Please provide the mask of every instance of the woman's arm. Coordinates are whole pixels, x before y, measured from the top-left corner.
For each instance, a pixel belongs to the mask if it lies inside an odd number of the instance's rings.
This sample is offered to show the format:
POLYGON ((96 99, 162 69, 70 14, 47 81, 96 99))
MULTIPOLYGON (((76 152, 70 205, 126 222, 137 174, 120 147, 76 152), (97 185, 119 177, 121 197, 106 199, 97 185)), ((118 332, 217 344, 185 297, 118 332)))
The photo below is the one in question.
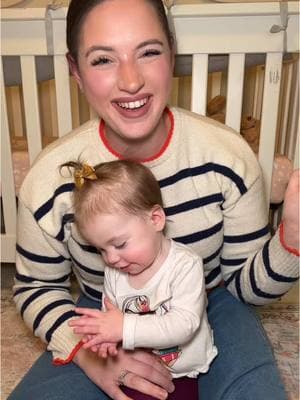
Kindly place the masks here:
POLYGON ((299 256, 300 246, 299 242, 300 240, 299 225, 300 221, 299 210, 300 184, 300 169, 294 171, 291 177, 285 194, 282 221, 283 226, 282 233, 281 241, 284 247, 289 251, 299 256))
POLYGON ((25 322, 33 332, 48 344, 48 350, 53 352, 54 359, 61 363, 67 362, 78 347, 81 338, 74 334, 67 324, 68 320, 75 315, 73 299, 70 292, 71 261, 64 245, 41 229, 36 217, 20 198, 18 206, 18 228, 15 283, 13 289, 15 302, 25 322))
MULTIPOLYGON (((278 299, 288 291, 299 276, 299 260, 297 256, 286 249, 281 242, 279 229, 271 238, 269 233, 268 222, 267 205, 265 200, 263 180, 257 166, 253 164, 252 169, 250 163, 245 170, 244 182, 246 183, 246 191, 239 195, 230 194, 224 203, 224 241, 221 259, 221 267, 226 286, 239 299, 244 302, 257 305, 269 303, 278 299), (250 175, 254 176, 253 180, 249 181, 250 175)), ((292 177, 291 185, 287 191, 285 209, 283 216, 283 223, 286 230, 286 242, 291 246, 296 246, 299 239, 299 218, 298 214, 299 184, 298 177, 299 172, 295 172, 292 177)))

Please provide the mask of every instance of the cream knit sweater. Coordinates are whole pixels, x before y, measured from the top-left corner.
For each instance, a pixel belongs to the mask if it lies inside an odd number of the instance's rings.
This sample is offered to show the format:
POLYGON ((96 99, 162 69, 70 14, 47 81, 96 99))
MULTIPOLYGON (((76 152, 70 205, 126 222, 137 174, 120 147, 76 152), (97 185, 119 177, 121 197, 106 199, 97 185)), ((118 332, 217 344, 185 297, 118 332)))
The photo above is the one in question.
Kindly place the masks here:
MULTIPOLYGON (((212 288, 223 280, 232 294, 242 301, 258 305, 267 303, 281 297, 299 277, 298 258, 283 249, 277 232, 271 240, 268 228, 267 210, 260 167, 254 155, 244 140, 235 132, 209 119, 173 107, 169 115, 174 125, 168 145, 152 160, 145 163, 152 171, 160 183, 167 217, 167 235, 177 241, 189 245, 203 258, 207 288, 212 288)), ((74 306, 70 291, 70 273, 75 273, 82 290, 86 295, 99 300, 101 296, 104 263, 99 254, 80 237, 73 222, 72 196, 73 182, 70 175, 62 176, 58 167, 66 161, 81 159, 92 165, 117 158, 104 143, 99 133, 99 119, 94 119, 46 148, 37 159, 22 186, 19 198, 17 253, 17 271, 14 289, 14 299, 27 325, 44 341, 48 343, 48 350, 52 351, 56 362, 69 362, 80 340, 67 325, 68 319, 74 316, 74 306)))

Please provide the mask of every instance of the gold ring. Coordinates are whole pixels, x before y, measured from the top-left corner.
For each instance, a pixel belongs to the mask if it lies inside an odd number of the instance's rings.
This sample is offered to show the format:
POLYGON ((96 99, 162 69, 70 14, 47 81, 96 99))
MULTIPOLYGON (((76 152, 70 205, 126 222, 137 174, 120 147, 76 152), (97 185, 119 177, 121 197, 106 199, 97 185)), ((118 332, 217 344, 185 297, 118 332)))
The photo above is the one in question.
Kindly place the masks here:
POLYGON ((130 372, 127 370, 123 370, 125 371, 122 371, 118 378, 118 383, 120 386, 125 384, 124 382, 126 375, 130 372))

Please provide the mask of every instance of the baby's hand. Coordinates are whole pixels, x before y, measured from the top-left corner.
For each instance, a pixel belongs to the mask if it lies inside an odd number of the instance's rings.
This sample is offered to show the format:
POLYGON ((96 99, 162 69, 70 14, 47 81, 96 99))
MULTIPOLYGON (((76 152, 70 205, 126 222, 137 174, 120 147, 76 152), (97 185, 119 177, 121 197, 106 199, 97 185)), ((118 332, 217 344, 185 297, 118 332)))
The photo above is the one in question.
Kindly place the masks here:
POLYGON ((97 352, 98 356, 102 358, 106 358, 109 356, 115 357, 118 354, 117 345, 116 343, 103 343, 97 346, 99 351, 97 352))
POLYGON ((72 327, 75 334, 83 334, 87 339, 91 334, 92 339, 87 341, 84 346, 85 348, 89 348, 93 345, 99 344, 107 342, 117 343, 122 340, 123 328, 123 313, 113 304, 107 299, 105 299, 106 311, 102 311, 94 309, 76 307, 74 311, 82 316, 80 317, 69 321, 68 325, 72 327))

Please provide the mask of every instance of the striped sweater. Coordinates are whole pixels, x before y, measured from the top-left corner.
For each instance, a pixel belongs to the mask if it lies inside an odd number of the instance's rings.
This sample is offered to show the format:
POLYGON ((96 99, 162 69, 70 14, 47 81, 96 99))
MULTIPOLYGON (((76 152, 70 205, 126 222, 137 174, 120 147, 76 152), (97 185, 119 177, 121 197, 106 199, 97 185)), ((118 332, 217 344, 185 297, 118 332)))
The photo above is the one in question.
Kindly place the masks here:
MULTIPOLYGON (((299 274, 298 259, 283 248, 277 233, 270 239, 261 171, 255 156, 242 138, 232 130, 212 120, 172 107, 168 112, 172 125, 167 143, 156 157, 145 163, 152 171, 160 183, 167 217, 166 234, 177 241, 189 245, 203 258, 207 288, 212 288, 223 280, 233 295, 244 302, 261 305, 277 299, 285 293, 297 279, 299 274)), ((17 269, 14 288, 14 298, 22 317, 35 334, 48 344, 48 350, 52 351, 56 363, 69 362, 80 343, 80 337, 74 334, 66 322, 74 315, 73 299, 70 293, 70 274, 75 274, 82 291, 92 299, 100 299, 102 290, 104 262, 98 252, 80 237, 73 222, 72 191, 74 186, 72 176, 60 173, 59 166, 66 161, 81 159, 92 165, 116 159, 116 155, 108 146, 104 139, 103 125, 96 118, 50 145, 39 156, 25 180, 20 191, 18 212, 17 269)))

